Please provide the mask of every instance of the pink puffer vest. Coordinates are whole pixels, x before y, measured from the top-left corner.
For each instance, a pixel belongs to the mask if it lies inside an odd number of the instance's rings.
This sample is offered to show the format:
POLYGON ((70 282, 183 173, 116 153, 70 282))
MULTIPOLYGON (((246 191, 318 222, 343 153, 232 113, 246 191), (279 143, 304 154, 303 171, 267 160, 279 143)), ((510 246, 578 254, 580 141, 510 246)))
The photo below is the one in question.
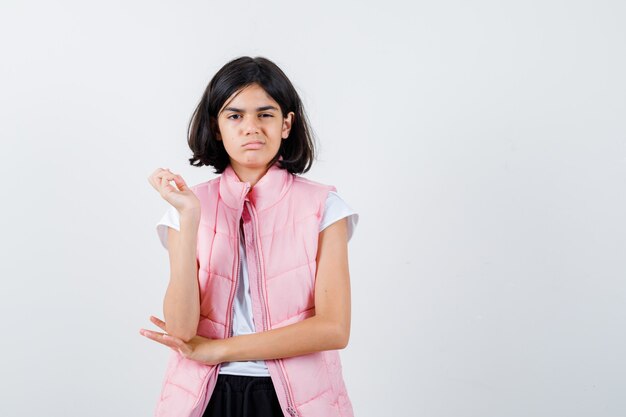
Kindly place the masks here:
MULTIPOLYGON (((201 218, 198 234, 197 257, 199 265, 199 283, 201 296, 200 317, 197 334, 209 338, 226 338, 232 334, 233 301, 239 274, 239 241, 240 219, 243 223, 253 314, 257 332, 278 328, 303 320, 315 314, 314 293, 319 226, 329 190, 336 191, 335 187, 318 183, 290 173, 274 164, 249 192, 249 183, 241 182, 230 165, 219 177, 191 187, 201 203, 201 218)), ((338 350, 328 350, 295 357, 265 361, 285 417, 353 417, 353 409, 344 383, 338 350)), ((208 366, 185 358, 177 352, 172 351, 155 413, 155 417, 201 417, 209 401, 217 379, 220 365, 208 366)))

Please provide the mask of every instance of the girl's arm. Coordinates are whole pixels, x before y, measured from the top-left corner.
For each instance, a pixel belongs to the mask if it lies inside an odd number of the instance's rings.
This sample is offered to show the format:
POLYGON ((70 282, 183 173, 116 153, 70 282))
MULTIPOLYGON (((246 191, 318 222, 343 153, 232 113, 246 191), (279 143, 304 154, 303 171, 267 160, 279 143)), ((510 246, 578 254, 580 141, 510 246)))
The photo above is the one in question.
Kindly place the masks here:
POLYGON ((343 218, 324 229, 319 236, 315 293, 315 315, 296 323, 268 331, 236 336, 221 340, 222 361, 262 360, 296 356, 320 351, 345 348, 349 341, 351 312, 348 258, 347 219, 343 218))
POLYGON ((197 282, 198 267, 196 258, 197 234, 200 217, 200 209, 191 209, 183 211, 180 215, 180 232, 170 227, 168 229, 168 248, 170 263, 170 281, 165 295, 163 307, 167 333, 183 340, 188 341, 196 335, 199 320, 200 308, 198 281, 197 282))

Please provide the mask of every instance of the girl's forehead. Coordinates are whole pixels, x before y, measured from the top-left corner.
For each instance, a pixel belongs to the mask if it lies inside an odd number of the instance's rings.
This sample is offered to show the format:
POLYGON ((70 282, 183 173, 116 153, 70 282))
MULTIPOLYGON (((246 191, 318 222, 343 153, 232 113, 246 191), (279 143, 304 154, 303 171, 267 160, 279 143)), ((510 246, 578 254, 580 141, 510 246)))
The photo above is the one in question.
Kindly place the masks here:
POLYGON ((225 102, 220 110, 220 113, 227 108, 236 108, 241 111, 258 111, 260 107, 272 106, 278 108, 278 103, 261 87, 254 83, 253 85, 247 86, 234 92, 225 102))

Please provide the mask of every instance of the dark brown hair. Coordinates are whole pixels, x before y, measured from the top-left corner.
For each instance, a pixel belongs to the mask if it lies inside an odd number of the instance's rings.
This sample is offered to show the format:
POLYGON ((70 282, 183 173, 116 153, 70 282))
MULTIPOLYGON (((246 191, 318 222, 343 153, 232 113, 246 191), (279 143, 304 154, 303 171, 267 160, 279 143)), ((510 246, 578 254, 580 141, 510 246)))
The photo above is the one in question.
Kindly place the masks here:
POLYGON ((280 167, 296 174, 307 172, 311 167, 315 154, 313 135, 300 98, 291 82, 279 67, 267 58, 243 56, 232 60, 223 66, 211 79, 189 122, 188 133, 188 144, 194 155, 188 160, 192 166, 213 166, 216 173, 222 173, 231 161, 222 142, 217 140, 218 126, 217 119, 218 113, 227 99, 237 91, 252 84, 257 84, 263 88, 269 96, 279 104, 283 117, 292 111, 296 114, 287 140, 281 140, 281 144, 278 152, 268 165, 269 167, 283 157, 278 163, 280 167))

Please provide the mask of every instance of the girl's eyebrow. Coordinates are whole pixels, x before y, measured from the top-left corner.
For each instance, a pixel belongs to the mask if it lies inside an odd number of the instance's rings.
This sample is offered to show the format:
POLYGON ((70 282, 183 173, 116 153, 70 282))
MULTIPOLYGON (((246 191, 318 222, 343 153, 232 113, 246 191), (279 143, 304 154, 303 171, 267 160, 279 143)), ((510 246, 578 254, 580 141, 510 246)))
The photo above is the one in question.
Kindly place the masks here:
MULTIPOLYGON (((256 111, 275 110, 279 110, 275 107, 271 105, 267 105, 267 106, 258 107, 256 110, 256 111)), ((222 110, 224 111, 243 112, 245 110, 232 107, 227 107, 222 110)))

